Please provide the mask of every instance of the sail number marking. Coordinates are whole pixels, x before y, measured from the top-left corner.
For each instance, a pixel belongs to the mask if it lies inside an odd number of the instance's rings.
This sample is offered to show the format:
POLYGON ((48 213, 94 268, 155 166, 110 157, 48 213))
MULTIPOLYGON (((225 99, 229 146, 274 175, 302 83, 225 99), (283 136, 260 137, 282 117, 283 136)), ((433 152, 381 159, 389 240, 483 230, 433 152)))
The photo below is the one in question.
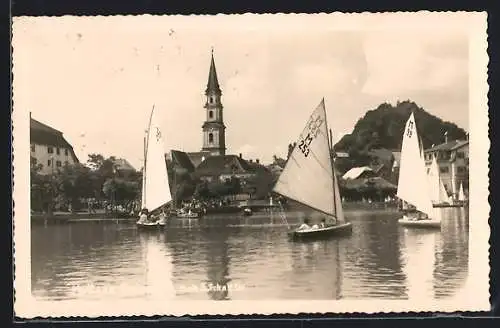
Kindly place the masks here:
POLYGON ((411 120, 408 125, 407 133, 406 133, 408 138, 411 138, 413 133, 413 123, 411 120))
POLYGON ((309 151, 309 146, 314 138, 312 137, 310 133, 303 139, 299 141, 299 148, 306 158, 309 154, 310 150, 309 151))
POLYGON ((310 152, 310 148, 309 147, 313 140, 317 137, 320 132, 320 128, 324 122, 324 121, 319 115, 315 117, 311 117, 306 127, 308 131, 307 135, 299 141, 299 143, 298 147, 305 157, 309 157, 308 156, 310 152))
POLYGON ((159 141, 161 137, 161 132, 159 128, 157 126, 156 131, 156 137, 157 141, 159 141))

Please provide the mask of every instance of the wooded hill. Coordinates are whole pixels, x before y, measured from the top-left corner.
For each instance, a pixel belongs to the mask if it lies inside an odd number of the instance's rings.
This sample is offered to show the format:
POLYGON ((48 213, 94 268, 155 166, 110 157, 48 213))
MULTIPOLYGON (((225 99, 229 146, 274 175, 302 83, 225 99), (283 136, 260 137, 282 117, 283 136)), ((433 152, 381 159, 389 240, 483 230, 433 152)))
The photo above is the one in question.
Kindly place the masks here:
POLYGON ((451 122, 447 122, 427 112, 412 101, 408 101, 399 102, 394 106, 388 103, 384 103, 380 105, 375 109, 367 111, 364 117, 360 118, 355 125, 351 134, 344 135, 334 146, 335 151, 340 152, 347 152, 350 158, 339 162, 339 171, 345 171, 352 167, 373 164, 373 161, 384 161, 389 159, 378 158, 381 150, 386 150, 399 152, 401 148, 402 136, 406 122, 411 112, 414 112, 416 122, 419 135, 423 141, 424 148, 429 148, 433 145, 442 144, 445 140, 445 133, 447 132, 448 140, 462 139, 466 139, 466 131, 451 122))

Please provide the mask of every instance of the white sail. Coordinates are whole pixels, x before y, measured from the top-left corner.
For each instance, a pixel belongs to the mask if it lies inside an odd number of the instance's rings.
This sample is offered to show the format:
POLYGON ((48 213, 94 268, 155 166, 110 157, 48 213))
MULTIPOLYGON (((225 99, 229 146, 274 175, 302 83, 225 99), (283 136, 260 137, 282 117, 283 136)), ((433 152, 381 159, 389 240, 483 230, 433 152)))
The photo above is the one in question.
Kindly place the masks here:
POLYGON ((428 182, 424 159, 421 152, 414 116, 412 112, 406 124, 403 137, 398 184, 397 197, 413 205, 418 210, 430 216, 434 213, 430 195, 428 191, 428 182))
POLYGON ((345 223, 345 220, 342 205, 342 200, 340 194, 336 172, 334 167, 333 172, 334 170, 334 186, 335 204, 334 202, 335 208, 336 218, 338 223, 345 223))
POLYGON ((143 173, 143 189, 142 208, 146 208, 150 212, 166 204, 172 199, 170 191, 165 158, 165 150, 163 138, 158 118, 153 107, 151 114, 147 135, 146 148, 145 169, 143 173))
POLYGON ((448 201, 448 196, 445 188, 439 173, 439 169, 436 158, 433 156, 432 162, 430 168, 428 175, 430 193, 432 202, 436 204, 441 203, 448 201))
POLYGON ((465 196, 462 183, 460 183, 459 191, 458 196, 458 200, 461 201, 465 201, 465 196))
POLYGON ((297 145, 293 150, 273 190, 277 193, 306 205, 314 209, 335 217, 338 219, 342 212, 338 213, 337 211, 341 203, 340 198, 334 193, 338 193, 338 187, 335 188, 336 181, 333 175, 332 161, 330 151, 329 138, 324 101, 323 99, 311 115, 306 125, 297 141, 297 145))

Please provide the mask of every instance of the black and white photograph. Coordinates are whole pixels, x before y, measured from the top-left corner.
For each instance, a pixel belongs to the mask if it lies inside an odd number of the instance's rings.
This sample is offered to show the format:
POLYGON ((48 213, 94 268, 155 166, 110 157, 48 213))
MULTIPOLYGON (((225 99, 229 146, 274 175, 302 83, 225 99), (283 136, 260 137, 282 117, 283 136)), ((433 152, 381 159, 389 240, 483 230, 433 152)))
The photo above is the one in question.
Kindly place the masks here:
POLYGON ((15 17, 13 21, 13 127, 15 310, 17 317, 307 313, 341 312, 472 311, 489 310, 488 102, 486 13, 403 12, 368 14, 178 15, 15 17))

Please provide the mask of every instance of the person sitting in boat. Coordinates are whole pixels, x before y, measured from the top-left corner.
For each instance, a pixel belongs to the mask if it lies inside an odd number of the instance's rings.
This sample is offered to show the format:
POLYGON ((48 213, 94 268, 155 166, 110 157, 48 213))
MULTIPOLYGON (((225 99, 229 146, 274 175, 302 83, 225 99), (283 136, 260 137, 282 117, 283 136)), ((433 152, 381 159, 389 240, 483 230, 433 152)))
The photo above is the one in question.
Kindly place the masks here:
POLYGON ((167 217, 164 209, 162 209, 159 215, 159 223, 164 224, 166 221, 167 217))
POLYGON ((303 223, 297 230, 307 230, 311 229, 310 225, 309 224, 309 220, 306 218, 303 223))
POLYGON ((310 229, 312 230, 316 230, 319 229, 319 225, 318 224, 314 224, 310 229))
POLYGON ((148 219, 148 210, 145 208, 143 208, 140 213, 139 219, 139 223, 143 223, 147 221, 148 219))
POLYGON ((321 228, 325 228, 326 226, 326 220, 327 219, 323 218, 322 219, 319 226, 321 228))

